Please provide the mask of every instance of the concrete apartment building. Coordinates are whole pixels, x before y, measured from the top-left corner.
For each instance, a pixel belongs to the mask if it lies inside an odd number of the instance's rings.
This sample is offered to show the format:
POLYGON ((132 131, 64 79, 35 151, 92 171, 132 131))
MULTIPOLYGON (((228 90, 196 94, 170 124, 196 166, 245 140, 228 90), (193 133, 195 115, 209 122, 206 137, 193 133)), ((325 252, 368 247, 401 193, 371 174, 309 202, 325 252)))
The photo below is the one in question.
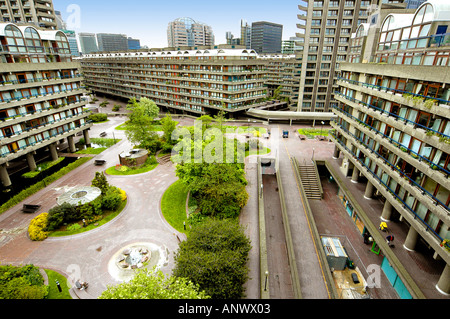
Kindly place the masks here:
POLYGON ((262 21, 252 22, 251 33, 251 48, 259 54, 271 54, 282 53, 282 43, 283 25, 278 24, 270 22, 262 21))
POLYGON ((182 17, 184 18, 179 18, 174 21, 169 23, 167 31, 168 43, 168 47, 183 47, 190 46, 188 47, 199 46, 209 46, 214 45, 215 41, 214 33, 211 27, 205 24, 196 21, 192 19, 187 17, 182 17))
POLYGON ((0 178, 4 188, 11 186, 8 168, 26 159, 30 170, 36 170, 35 155, 48 154, 54 161, 58 158, 57 145, 61 140, 67 140, 71 152, 75 152, 74 136, 83 133, 87 141, 89 140, 88 131, 92 124, 88 124, 86 120, 88 114, 82 111, 87 102, 81 99, 84 92, 79 62, 73 62, 69 47, 68 39, 62 31, 42 31, 32 26, 18 25, 7 23, 0 23, 0 39, 2 47, 0 54, 0 178))
POLYGON ((336 90, 335 76, 338 71, 340 63, 345 62, 348 54, 351 35, 355 32, 357 27, 362 23, 371 23, 368 18, 372 11, 379 7, 383 7, 395 11, 405 9, 406 5, 403 0, 309 0, 307 1, 300 1, 298 18, 300 22, 296 25, 300 30, 296 37, 302 38, 300 42, 304 45, 303 56, 304 64, 302 68, 299 97, 298 111, 313 112, 329 112, 337 103, 332 93, 336 90))
POLYGON ((152 99, 160 107, 196 115, 211 113, 216 113, 220 110, 233 113, 262 105, 267 95, 265 84, 266 70, 265 63, 253 50, 225 48, 228 46, 194 47, 179 48, 154 49, 138 52, 126 52, 89 54, 83 57, 81 64, 86 83, 93 92, 125 99, 146 97, 152 99))
POLYGON ((57 27, 57 22, 52 0, 0 0, 0 22, 9 22, 19 24, 32 24, 38 27, 55 30, 57 27))
POLYGON ((448 242, 450 234, 450 61, 450 3, 446 0, 429 0, 411 13, 394 13, 381 7, 375 14, 382 18, 375 24, 359 24, 349 43, 351 50, 349 61, 340 63, 340 74, 336 82, 337 88, 335 94, 336 103, 332 110, 338 118, 331 123, 334 130, 332 138, 336 145, 335 158, 343 155, 341 172, 355 183, 367 183, 365 197, 369 199, 375 195, 386 203, 380 214, 380 221, 402 222, 407 230, 404 247, 397 247, 413 252, 418 245, 439 265, 435 270, 440 273, 439 281, 433 283, 438 291, 445 295, 450 294, 450 248, 448 242))

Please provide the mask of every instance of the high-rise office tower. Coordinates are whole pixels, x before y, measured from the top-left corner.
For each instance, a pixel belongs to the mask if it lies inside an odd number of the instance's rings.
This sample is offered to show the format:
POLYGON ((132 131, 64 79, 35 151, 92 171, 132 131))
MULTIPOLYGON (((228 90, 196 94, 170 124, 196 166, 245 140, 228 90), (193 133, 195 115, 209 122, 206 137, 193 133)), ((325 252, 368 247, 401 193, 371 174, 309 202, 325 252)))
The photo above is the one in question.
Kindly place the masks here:
POLYGON ((99 51, 107 52, 116 51, 124 51, 128 50, 128 39, 126 35, 122 34, 121 34, 120 34, 99 33, 98 35, 97 33, 97 39, 98 47, 99 51))
POLYGON ((334 79, 340 63, 346 60, 350 49, 349 42, 352 34, 361 23, 373 23, 368 19, 370 14, 380 6, 389 7, 392 12, 405 10, 406 5, 403 0, 312 0, 310 1, 300 1, 299 8, 299 21, 297 25, 301 32, 296 35, 304 39, 303 62, 300 86, 298 111, 327 112, 336 104, 333 94, 337 87, 334 79))
POLYGON ((214 45, 215 39, 213 31, 211 27, 205 24, 196 21, 190 18, 184 17, 169 23, 167 33, 168 39, 168 43, 169 47, 192 46, 207 46, 214 45))
POLYGON ((79 33, 78 35, 82 54, 88 54, 92 53, 97 52, 99 51, 97 43, 96 36, 94 33, 79 33))
POLYGON ((10 22, 18 24, 32 24, 43 28, 55 30, 57 27, 57 22, 52 0, 0 0, 0 22, 10 22))
POLYGON ((71 30, 60 30, 64 32, 69 42, 69 45, 72 56, 80 57, 80 52, 79 50, 75 31, 71 30))
POLYGON ((134 39, 130 37, 128 37, 128 49, 131 50, 137 50, 141 49, 140 39, 134 39))
POLYGON ((245 20, 241 20, 241 45, 245 46, 247 49, 251 49, 251 27, 245 20))
POLYGON ((251 32, 251 48, 260 54, 273 53, 282 53, 282 38, 283 26, 279 24, 263 21, 262 21, 252 23, 251 32))

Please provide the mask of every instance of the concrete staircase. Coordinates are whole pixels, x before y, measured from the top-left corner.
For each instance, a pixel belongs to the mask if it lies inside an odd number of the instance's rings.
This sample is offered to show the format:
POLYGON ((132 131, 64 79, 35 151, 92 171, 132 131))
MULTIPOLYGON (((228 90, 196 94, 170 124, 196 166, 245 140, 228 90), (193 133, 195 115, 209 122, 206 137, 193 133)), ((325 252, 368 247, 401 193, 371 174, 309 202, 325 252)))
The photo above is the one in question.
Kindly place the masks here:
POLYGON ((316 167, 312 164, 299 164, 299 170, 300 176, 306 195, 308 199, 317 200, 322 200, 322 188, 321 190, 320 180, 316 171, 316 167))

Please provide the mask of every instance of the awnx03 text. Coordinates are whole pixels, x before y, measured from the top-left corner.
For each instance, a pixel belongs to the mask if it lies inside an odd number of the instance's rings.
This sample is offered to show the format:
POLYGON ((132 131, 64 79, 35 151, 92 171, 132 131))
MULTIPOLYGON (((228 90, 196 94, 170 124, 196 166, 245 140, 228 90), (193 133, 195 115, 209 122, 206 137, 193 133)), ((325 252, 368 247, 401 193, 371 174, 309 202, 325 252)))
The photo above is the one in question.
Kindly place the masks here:
POLYGON ((202 314, 208 317, 214 312, 224 314, 270 314, 270 304, 224 304, 221 308, 210 306, 189 305, 187 302, 184 306, 179 306, 178 311, 179 314, 202 314))

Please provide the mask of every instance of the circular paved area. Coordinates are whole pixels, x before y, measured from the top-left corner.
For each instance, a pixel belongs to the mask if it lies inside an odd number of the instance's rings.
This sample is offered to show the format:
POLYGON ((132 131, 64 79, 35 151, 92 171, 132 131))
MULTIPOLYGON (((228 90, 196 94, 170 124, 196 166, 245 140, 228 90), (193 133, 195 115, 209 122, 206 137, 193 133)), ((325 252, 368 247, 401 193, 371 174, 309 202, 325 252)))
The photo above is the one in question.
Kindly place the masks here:
POLYGON ((126 119, 113 118, 105 125, 92 127, 90 137, 98 137, 101 132, 106 131, 109 137, 119 138, 123 140, 99 155, 108 162, 102 167, 95 166, 91 160, 27 199, 27 203, 42 205, 41 211, 32 215, 24 214, 20 211, 22 203, 0 215, 0 263, 18 265, 33 264, 40 267, 55 270, 65 275, 72 283, 79 279, 90 283, 87 292, 77 293, 80 298, 95 299, 109 286, 120 283, 108 271, 108 264, 112 256, 125 246, 140 242, 150 242, 161 248, 165 255, 161 270, 169 275, 173 267, 173 254, 178 249, 179 239, 183 240, 185 237, 172 228, 163 218, 160 209, 160 201, 166 189, 177 180, 174 167, 170 164, 163 165, 148 173, 132 176, 106 176, 109 183, 126 191, 128 198, 127 205, 121 214, 110 222, 92 231, 68 237, 49 238, 42 242, 31 242, 27 236, 27 229, 31 219, 55 206, 57 198, 71 189, 90 185, 96 171, 101 171, 119 163, 118 154, 131 148, 123 133, 113 129, 126 119))

